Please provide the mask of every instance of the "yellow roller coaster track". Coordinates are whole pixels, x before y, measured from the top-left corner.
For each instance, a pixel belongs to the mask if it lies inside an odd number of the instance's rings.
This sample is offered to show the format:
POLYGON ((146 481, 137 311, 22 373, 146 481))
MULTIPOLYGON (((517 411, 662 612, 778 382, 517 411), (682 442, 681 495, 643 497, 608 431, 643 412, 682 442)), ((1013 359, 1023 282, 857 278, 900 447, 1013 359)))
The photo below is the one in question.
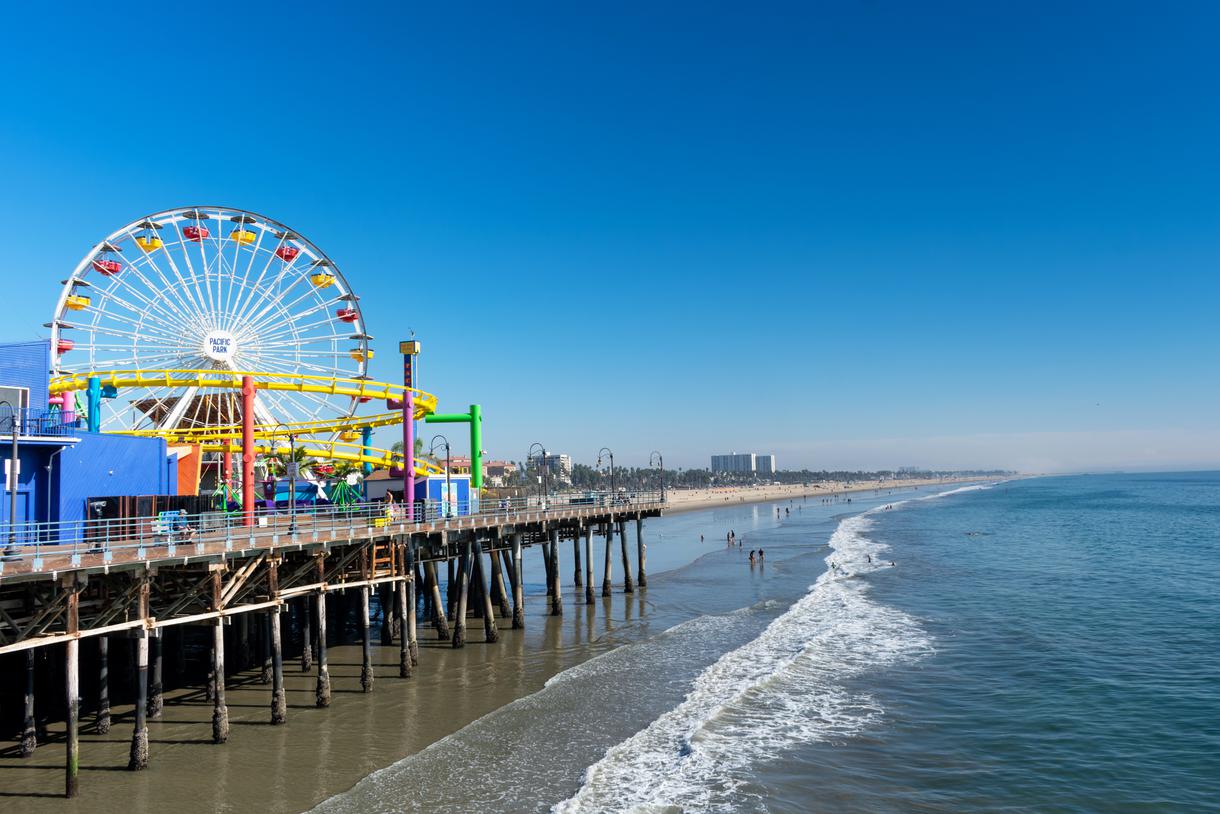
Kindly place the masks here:
MULTIPOLYGON (((196 370, 168 370, 140 370, 96 371, 70 374, 53 377, 50 386, 51 394, 86 390, 89 378, 98 377, 102 386, 120 387, 219 388, 240 389, 242 376, 253 376, 256 390, 283 391, 337 395, 371 399, 402 399, 406 388, 402 385, 356 379, 247 371, 196 370)), ((436 411, 436 397, 429 393, 411 388, 415 398, 415 418, 420 419, 436 411)))
MULTIPOLYGON (((169 369, 136 371, 124 370, 67 374, 51 378, 50 393, 55 394, 85 390, 91 377, 97 377, 102 386, 120 387, 221 388, 240 389, 242 376, 252 376, 256 390, 286 391, 330 394, 375 400, 402 399, 407 388, 401 385, 355 379, 261 372, 169 369)), ((286 453, 289 448, 287 436, 323 435, 402 423, 401 411, 317 421, 255 426, 255 452, 261 454, 286 453)), ((214 427, 119 430, 115 434, 165 438, 167 442, 197 445, 205 452, 240 452, 240 425, 223 425, 214 427)), ((361 444, 312 438, 298 438, 298 447, 312 457, 355 462, 381 468, 404 465, 404 457, 401 453, 375 448, 364 448, 361 444)), ((415 399, 414 417, 419 420, 435 412, 438 399, 432 394, 410 387, 415 399)), ((416 475, 443 474, 444 470, 432 462, 414 459, 416 475)))
MULTIPOLYGON (((255 424, 254 429, 255 439, 274 438, 286 439, 290 434, 296 437, 326 435, 338 432, 353 432, 368 428, 402 424, 402 412, 396 411, 365 416, 352 416, 347 418, 307 422, 281 423, 273 425, 255 424)), ((115 433, 143 437, 162 437, 174 443, 199 443, 207 440, 230 439, 241 436, 241 425, 235 425, 165 429, 122 430, 115 433)))

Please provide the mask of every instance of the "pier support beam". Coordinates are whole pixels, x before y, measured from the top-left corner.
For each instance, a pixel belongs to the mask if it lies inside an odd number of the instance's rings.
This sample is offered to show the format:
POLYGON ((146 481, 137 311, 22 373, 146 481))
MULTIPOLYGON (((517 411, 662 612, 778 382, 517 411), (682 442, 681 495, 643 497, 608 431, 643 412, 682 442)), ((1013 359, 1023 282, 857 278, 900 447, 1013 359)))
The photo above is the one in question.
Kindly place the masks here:
POLYGON ((643 536, 643 521, 642 517, 637 516, 635 520, 636 530, 637 554, 637 584, 641 589, 647 587, 646 566, 646 547, 643 536))
POLYGON ((498 606, 498 613, 501 618, 509 618, 511 613, 509 596, 506 588, 500 553, 493 547, 489 554, 491 568, 492 594, 492 599, 498 606))
POLYGON ((550 570, 552 582, 551 611, 551 616, 561 616, 563 612, 561 597, 561 588, 559 551, 560 533, 559 528, 551 529, 551 542, 550 546, 551 566, 550 570))
MULTIPOLYGON (((411 678, 413 665, 411 649, 413 629, 414 604, 414 592, 407 590, 412 581, 408 579, 396 584, 398 624, 400 630, 399 673, 401 678, 411 678)), ((401 554, 403 565, 407 563, 406 547, 403 545, 401 554)))
POLYGON ((585 601, 586 605, 594 605, 594 597, 593 582, 594 578, 592 544, 592 526, 585 526, 583 529, 584 538, 585 568, 585 601))
POLYGON ((149 644, 150 650, 150 677, 149 694, 147 706, 147 717, 151 720, 159 720, 163 715, 163 631, 155 628, 150 634, 149 644))
POLYGON ((455 612, 455 621, 452 645, 455 649, 464 647, 468 596, 472 569, 473 565, 471 548, 473 544, 468 540, 464 543, 459 566, 457 608, 455 612))
POLYGON ((574 572, 574 585, 575 593, 579 596, 582 585, 581 550, 580 551, 581 537, 581 528, 577 527, 573 534, 574 572))
POLYGON ((98 705, 95 720, 95 730, 97 734, 104 735, 109 733, 111 726, 111 711, 109 693, 109 638, 103 635, 98 637, 99 669, 98 705))
MULTIPOLYGON (((73 638, 66 642, 66 736, 65 797, 74 798, 78 793, 79 755, 79 639, 73 638)), ((67 585, 69 591, 66 610, 66 631, 70 634, 79 633, 79 595, 80 587, 73 575, 67 585)))
POLYGON ((35 649, 31 648, 26 651, 26 680, 23 723, 20 741, 20 755, 27 758, 33 755, 37 747, 37 739, 35 723, 35 649))
MULTIPOLYGON (((272 682, 271 725, 280 725, 286 723, 286 696, 283 678, 282 638, 281 621, 281 605, 277 604, 267 613, 268 637, 271 660, 272 682)), ((270 597, 278 602, 279 598, 278 570, 279 560, 272 556, 268 562, 268 586, 270 597)))
POLYGON ((630 594, 634 592, 630 561, 628 553, 625 529, 625 523, 622 521, 618 521, 618 532, 620 540, 622 563, 624 571, 624 592, 630 594))
POLYGON ((607 521, 605 525, 605 531, 606 539, 603 577, 601 595, 604 598, 612 596, 612 555, 613 533, 613 522, 607 521))
POLYGON ((432 599, 434 625, 437 632, 438 639, 447 640, 451 637, 446 613, 446 606, 440 588, 435 561, 429 561, 424 564, 425 576, 432 599))
MULTIPOLYGON (((214 679, 212 729, 213 743, 220 744, 226 743, 229 735, 229 723, 227 706, 225 696, 225 651, 224 618, 220 617, 215 620, 213 628, 212 668, 214 679)), ((222 571, 218 568, 212 572, 212 599, 211 606, 214 611, 223 610, 222 589, 222 571)))
MULTIPOLYGON (((318 643, 317 658, 318 673, 315 690, 315 702, 317 707, 322 708, 328 707, 331 702, 331 689, 327 658, 327 652, 326 633, 327 629, 326 608, 326 591, 320 589, 315 595, 318 643)), ((320 557, 318 561, 319 581, 323 579, 324 569, 323 562, 320 557)))
MULTIPOLYGON (((478 580, 483 606, 483 623, 486 642, 491 643, 497 642, 499 637, 495 614, 488 585, 488 577, 485 573, 480 546, 476 541, 473 554, 474 560, 474 578, 478 580)), ((494 560, 496 554, 493 549, 488 555, 494 560)))
POLYGON ((409 577, 405 584, 405 626, 401 635, 409 641, 410 664, 415 667, 418 663, 417 616, 418 599, 417 594, 417 576, 419 571, 416 559, 415 540, 409 539, 405 547, 406 561, 406 573, 409 577))
POLYGON ((524 619, 523 598, 522 567, 522 535, 515 532, 512 536, 513 610, 513 617, 512 628, 517 629, 523 629, 525 625, 524 619))
MULTIPOLYGON (((374 673, 372 663, 372 655, 370 629, 370 587, 366 585, 361 588, 361 604, 362 651, 361 686, 364 693, 372 692, 374 681, 374 673)), ((388 610, 383 612, 388 614, 388 610)))
POLYGON ((309 596, 302 596, 298 609, 298 616, 302 642, 301 667, 301 672, 308 672, 312 669, 313 655, 313 646, 310 625, 310 600, 309 596))
MULTIPOLYGON (((148 658, 148 630, 142 627, 137 629, 138 637, 136 641, 137 654, 136 659, 137 668, 135 678, 136 688, 134 711, 135 718, 128 765, 128 770, 141 770, 147 767, 149 759, 149 752, 147 720, 148 658)), ((150 588, 147 575, 142 575, 138 578, 140 582, 136 601, 138 618, 147 619, 150 588)))

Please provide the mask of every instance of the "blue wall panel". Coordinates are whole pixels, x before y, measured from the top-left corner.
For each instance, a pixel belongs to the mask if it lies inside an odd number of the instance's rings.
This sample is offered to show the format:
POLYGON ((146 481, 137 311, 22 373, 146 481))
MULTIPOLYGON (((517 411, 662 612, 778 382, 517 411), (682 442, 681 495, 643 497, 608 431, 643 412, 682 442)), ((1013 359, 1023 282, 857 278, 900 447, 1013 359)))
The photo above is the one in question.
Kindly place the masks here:
POLYGON ((79 443, 63 452, 57 459, 55 474, 60 520, 76 520, 85 517, 87 500, 92 497, 105 497, 121 495, 163 495, 176 493, 176 473, 171 465, 167 465, 167 445, 164 439, 141 438, 81 432, 79 443))
POLYGON ((31 342, 0 344, 0 385, 29 388, 30 397, 29 407, 36 409, 45 409, 47 405, 50 367, 51 363, 50 340, 39 340, 31 342))

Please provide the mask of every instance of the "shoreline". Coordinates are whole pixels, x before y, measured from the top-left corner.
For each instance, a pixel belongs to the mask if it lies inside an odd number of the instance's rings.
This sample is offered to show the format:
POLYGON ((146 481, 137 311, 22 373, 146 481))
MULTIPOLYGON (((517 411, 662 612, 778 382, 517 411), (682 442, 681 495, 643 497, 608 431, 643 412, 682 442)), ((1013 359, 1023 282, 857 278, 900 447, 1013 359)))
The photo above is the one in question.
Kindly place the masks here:
POLYGON ((1006 479, 998 476, 984 477, 928 478, 837 483, 795 484, 745 487, 727 487, 707 489, 669 489, 667 495, 668 505, 664 511, 665 516, 719 507, 736 506, 807 497, 834 497, 870 492, 913 489, 922 487, 969 483, 992 482, 1006 479))

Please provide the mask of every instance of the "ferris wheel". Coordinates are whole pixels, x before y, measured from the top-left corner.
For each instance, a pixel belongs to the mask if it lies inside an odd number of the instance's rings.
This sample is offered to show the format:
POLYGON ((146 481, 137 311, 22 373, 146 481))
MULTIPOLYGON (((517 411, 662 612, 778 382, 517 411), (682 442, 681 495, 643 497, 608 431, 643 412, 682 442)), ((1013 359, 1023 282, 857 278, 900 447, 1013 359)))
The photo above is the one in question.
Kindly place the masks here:
MULTIPOLYGON (((203 206, 174 209, 150 215, 121 228, 93 247, 64 283, 50 327, 55 375, 125 371, 218 371, 267 374, 286 379, 366 379, 371 350, 357 298, 335 264, 317 246, 283 224, 254 213, 222 207, 203 206)), ((167 381, 163 387, 152 380, 104 400, 100 424, 103 431, 188 429, 239 424, 241 394, 230 387, 184 386, 167 381)), ((314 387, 259 390, 255 402, 257 422, 266 425, 303 423, 351 416, 360 400, 314 387)))

